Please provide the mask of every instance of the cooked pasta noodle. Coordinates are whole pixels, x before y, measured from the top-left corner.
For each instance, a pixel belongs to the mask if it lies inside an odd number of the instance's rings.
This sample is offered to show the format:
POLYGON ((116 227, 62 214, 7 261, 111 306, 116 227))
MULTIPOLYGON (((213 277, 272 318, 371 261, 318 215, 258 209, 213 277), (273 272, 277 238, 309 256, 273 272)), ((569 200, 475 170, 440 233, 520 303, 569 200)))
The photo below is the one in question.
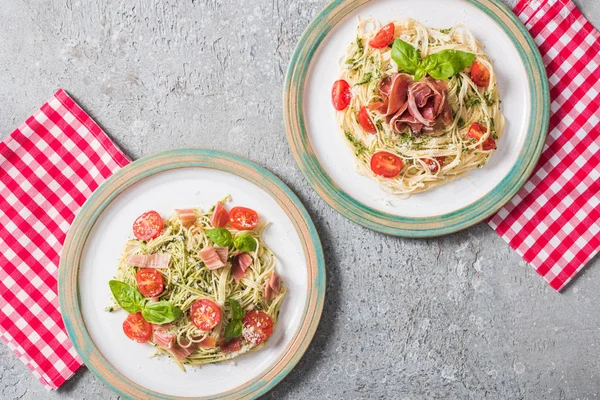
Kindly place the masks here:
MULTIPOLYGON (((276 325, 280 306, 286 292, 283 286, 277 296, 269 302, 265 302, 265 285, 271 274, 275 271, 276 259, 273 253, 262 241, 261 236, 266 224, 262 224, 251 231, 238 231, 232 228, 228 228, 234 238, 241 234, 250 234, 257 242, 256 250, 249 253, 252 258, 252 262, 246 271, 246 275, 237 283, 231 273, 231 262, 226 263, 225 267, 213 270, 208 269, 199 254, 203 248, 213 245, 205 231, 212 228, 210 221, 214 206, 208 213, 197 208, 193 209, 197 218, 195 223, 187 228, 183 226, 177 213, 165 221, 164 229, 159 236, 147 242, 136 239, 129 240, 126 244, 118 266, 116 279, 136 288, 136 274, 139 269, 128 264, 129 256, 138 254, 145 255, 166 253, 171 256, 168 268, 157 269, 163 276, 165 290, 159 295, 159 300, 166 300, 183 311, 183 316, 171 323, 170 329, 176 336, 176 344, 183 348, 196 344, 211 336, 217 341, 222 337, 222 328, 232 317, 230 298, 237 300, 245 312, 254 310, 265 311, 276 325), (223 318, 220 324, 214 329, 208 332, 199 330, 191 320, 189 313, 192 303, 199 299, 210 299, 221 307, 223 318)), ((217 362, 233 358, 241 354, 261 348, 265 344, 254 345, 245 341, 240 351, 229 353, 222 352, 219 346, 208 348, 199 347, 183 360, 184 365, 197 365, 217 362)), ((232 258, 237 251, 230 245, 228 259, 232 258)), ((156 346, 159 352, 171 355, 167 350, 156 346)))
POLYGON ((369 115, 377 131, 373 134, 365 133, 356 117, 360 107, 383 100, 378 86, 381 79, 398 72, 398 67, 391 57, 392 51, 389 47, 382 49, 372 48, 368 43, 381 28, 381 23, 372 19, 359 21, 356 40, 348 46, 342 61, 340 76, 350 84, 352 96, 350 104, 345 110, 336 113, 337 121, 349 145, 357 157, 357 169, 359 173, 377 180, 386 192, 403 197, 428 190, 463 175, 474 168, 481 167, 487 163, 493 150, 484 150, 482 145, 490 136, 497 139, 502 135, 504 119, 500 111, 500 102, 494 69, 490 59, 484 52, 481 44, 466 27, 460 25, 447 29, 437 29, 427 28, 418 22, 410 19, 395 22, 395 36, 419 49, 422 57, 448 49, 459 50, 475 54, 477 60, 490 71, 489 87, 480 88, 473 82, 468 72, 463 71, 447 80, 447 96, 452 112, 452 123, 427 134, 413 135, 408 128, 402 135, 394 132, 384 115, 370 110, 369 115), (401 158, 403 166, 398 176, 391 178, 384 178, 374 173, 369 166, 372 155, 379 151, 391 152, 401 158), (487 127, 487 132, 476 142, 465 135, 475 121, 487 127), (431 169, 434 162, 438 167, 431 169))

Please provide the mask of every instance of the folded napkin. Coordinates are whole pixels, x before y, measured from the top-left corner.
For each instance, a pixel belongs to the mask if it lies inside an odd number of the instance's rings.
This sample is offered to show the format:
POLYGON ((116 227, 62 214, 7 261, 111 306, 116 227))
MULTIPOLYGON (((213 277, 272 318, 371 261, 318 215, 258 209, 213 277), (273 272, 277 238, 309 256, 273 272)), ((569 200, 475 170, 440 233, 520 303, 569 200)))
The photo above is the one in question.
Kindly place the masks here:
POLYGON ((77 212, 94 190, 114 172, 129 163, 128 158, 117 148, 100 128, 63 90, 59 91, 0 144, 0 337, 48 389, 56 389, 70 377, 82 363, 69 340, 58 308, 57 283, 59 256, 68 230, 77 212))
POLYGON ((551 101, 551 114, 549 132, 540 160, 531 178, 511 201, 493 217, 488 222, 499 235, 543 276, 554 289, 561 290, 600 250, 600 109, 600 35, 570 0, 525 0, 518 3, 514 10, 530 32, 541 52, 549 80, 551 101))

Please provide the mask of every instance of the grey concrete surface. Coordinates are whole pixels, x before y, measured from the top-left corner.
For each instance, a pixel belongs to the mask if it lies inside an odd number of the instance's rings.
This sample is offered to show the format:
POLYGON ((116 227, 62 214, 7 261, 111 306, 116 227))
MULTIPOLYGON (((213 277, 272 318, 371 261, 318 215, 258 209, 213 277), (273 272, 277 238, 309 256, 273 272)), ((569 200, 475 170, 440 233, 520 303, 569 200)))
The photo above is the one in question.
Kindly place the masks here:
MULTIPOLYGON (((215 0, 89 0, 2 0, 0 10, 0 139, 7 135, 59 87, 66 88, 132 159, 167 149, 192 146, 226 150, 250 158, 280 176, 302 199, 319 229, 327 260, 327 295, 322 321, 310 348, 297 367, 265 398, 288 399, 600 399, 600 261, 597 257, 562 294, 557 294, 484 223, 447 237, 427 240, 412 240, 388 237, 362 228, 336 214, 307 185, 290 154, 284 134, 281 95, 284 73, 298 37, 326 1, 265 0, 230 2, 215 0)), ((117 397, 84 367, 57 392, 47 392, 5 345, 0 345, 0 399, 113 399, 117 397)), ((600 26, 600 3, 594 0, 576 0, 579 7, 596 26, 600 26)))

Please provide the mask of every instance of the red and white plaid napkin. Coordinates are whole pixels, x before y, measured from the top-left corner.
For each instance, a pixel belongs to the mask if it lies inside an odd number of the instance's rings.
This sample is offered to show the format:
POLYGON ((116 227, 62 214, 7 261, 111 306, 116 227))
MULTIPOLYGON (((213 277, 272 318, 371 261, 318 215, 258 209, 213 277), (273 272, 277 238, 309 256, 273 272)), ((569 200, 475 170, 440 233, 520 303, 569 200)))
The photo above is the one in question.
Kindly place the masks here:
POLYGON ((70 377, 82 363, 67 336, 58 307, 57 280, 59 257, 67 232, 77 212, 92 192, 114 172, 129 163, 129 159, 118 149, 100 128, 63 90, 59 90, 55 95, 0 144, 0 337, 48 389, 56 389, 70 377))
POLYGON ((551 110, 549 133, 539 162, 531 178, 515 197, 488 222, 513 248, 543 276, 554 289, 560 290, 598 253, 600 246, 600 35, 570 0, 525 0, 518 3, 514 11, 530 32, 541 52, 550 84, 551 110))

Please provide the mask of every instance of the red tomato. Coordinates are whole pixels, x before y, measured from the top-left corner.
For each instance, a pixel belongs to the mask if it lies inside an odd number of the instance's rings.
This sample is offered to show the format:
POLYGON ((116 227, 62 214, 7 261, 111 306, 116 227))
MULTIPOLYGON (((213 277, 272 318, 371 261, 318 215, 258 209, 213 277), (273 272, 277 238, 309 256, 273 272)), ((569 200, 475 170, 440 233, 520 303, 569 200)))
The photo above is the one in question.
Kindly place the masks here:
POLYGON ((482 149, 485 150, 493 150, 497 148, 495 140, 491 137, 488 137, 488 139, 482 143, 482 149))
POLYGON ((145 343, 149 341, 152 334, 152 325, 143 318, 141 312, 134 314, 129 314, 123 323, 123 329, 128 338, 139 343, 145 343))
POLYGON ((351 100, 351 96, 350 87, 348 83, 344 80, 339 80, 334 82, 332 89, 332 104, 336 110, 341 111, 345 109, 349 104, 351 100))
POLYGON ((139 216, 133 223, 133 228, 134 236, 140 240, 147 241, 156 238, 162 232, 163 226, 163 222, 161 216, 155 211, 149 211, 139 216))
POLYGON ((402 168, 403 164, 401 159, 395 155, 384 151, 374 153, 371 159, 370 164, 372 171, 376 174, 387 178, 391 178, 397 176, 402 168))
POLYGON ((252 344, 257 345, 261 344, 271 336, 273 332, 273 322, 269 315, 261 311, 251 311, 246 314, 243 319, 243 336, 246 341, 252 344))
POLYGON ((357 115, 358 120, 361 127, 364 131, 368 133, 375 134, 377 131, 370 117, 366 107, 362 106, 357 115))
POLYGON ((475 61, 471 69, 471 79, 477 86, 482 87, 488 87, 490 82, 490 73, 487 67, 478 61, 475 61))
MULTIPOLYGON (((471 125, 467 133, 467 137, 469 137, 477 141, 479 141, 487 131, 486 127, 476 122, 471 125)), ((491 150, 496 149, 496 142, 491 136, 482 143, 482 150, 491 150)))
POLYGON ((235 229, 240 230, 252 230, 257 226, 259 218, 257 212, 249 208, 243 207, 235 207, 230 210, 229 215, 229 222, 235 229))
POLYGON ((136 275, 136 281, 138 285, 138 289, 141 294, 146 297, 151 297, 159 295, 163 291, 164 287, 164 283, 163 278, 160 272, 155 269, 151 268, 145 268, 139 270, 136 275))
POLYGON ((209 299, 204 298, 195 301, 191 306, 190 317, 195 326, 200 330, 205 331, 209 331, 217 325, 218 325, 221 320, 222 314, 220 307, 216 303, 209 299))
MULTIPOLYGON (((437 163, 430 158, 422 158, 421 160, 425 163, 430 171, 434 173, 438 171, 439 168, 437 163)), ((445 159, 445 157, 434 157, 434 159, 438 161, 439 165, 439 166, 443 166, 445 159)))
POLYGON ((383 48, 388 46, 394 39, 395 27, 393 23, 390 23, 381 28, 381 30, 369 41, 369 45, 374 48, 383 48))

